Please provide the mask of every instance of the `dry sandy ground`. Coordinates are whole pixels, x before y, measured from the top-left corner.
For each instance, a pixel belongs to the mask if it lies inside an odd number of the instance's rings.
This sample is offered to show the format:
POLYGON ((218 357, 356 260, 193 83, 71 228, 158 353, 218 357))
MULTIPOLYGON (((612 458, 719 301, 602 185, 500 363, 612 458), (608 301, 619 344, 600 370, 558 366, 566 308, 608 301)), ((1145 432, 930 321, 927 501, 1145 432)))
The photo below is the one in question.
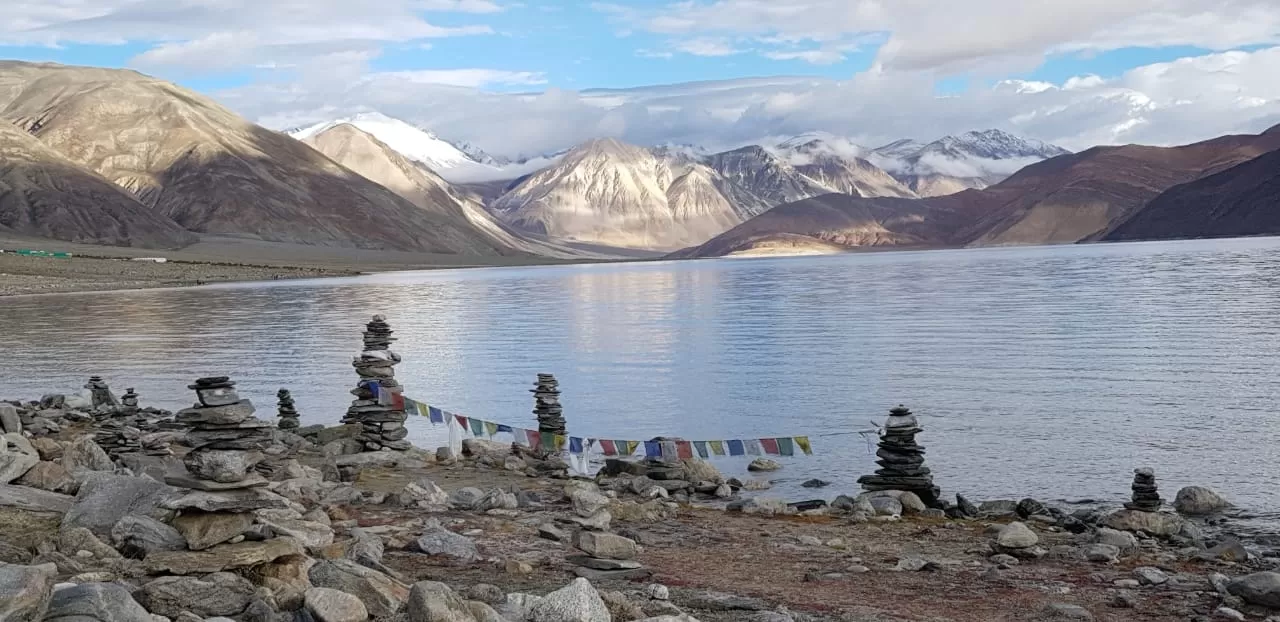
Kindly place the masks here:
POLYGON ((25 249, 71 252, 72 258, 29 257, 0 252, 0 296, 9 295, 187 286, 203 283, 340 276, 395 270, 562 264, 572 262, 536 257, 479 257, 297 245, 224 237, 207 237, 195 245, 176 251, 167 251, 75 244, 40 239, 0 237, 0 249, 25 249), (165 257, 168 263, 127 261, 135 257, 165 257))

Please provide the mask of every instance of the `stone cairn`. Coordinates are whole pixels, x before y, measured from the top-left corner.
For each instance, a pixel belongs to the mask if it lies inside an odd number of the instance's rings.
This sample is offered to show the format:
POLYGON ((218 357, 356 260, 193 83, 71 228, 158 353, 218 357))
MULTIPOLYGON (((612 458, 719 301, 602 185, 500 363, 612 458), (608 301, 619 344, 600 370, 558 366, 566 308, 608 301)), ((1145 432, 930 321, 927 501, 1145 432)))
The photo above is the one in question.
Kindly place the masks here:
POLYGON ((91 398, 92 406, 96 409, 103 406, 114 407, 120 404, 102 377, 95 375, 91 376, 84 388, 89 389, 91 393, 91 398))
POLYGON ((131 416, 135 416, 139 414, 141 410, 139 406, 139 395, 135 392, 134 388, 127 388, 125 393, 120 399, 120 406, 116 409, 117 415, 131 416))
POLYGON ((272 442, 272 425, 253 416, 255 409, 250 401, 239 397, 228 377, 199 378, 188 387, 196 391, 199 401, 195 406, 177 412, 176 421, 192 426, 186 435, 186 442, 192 448, 182 461, 189 474, 166 477, 166 483, 175 486, 213 492, 233 491, 267 485, 267 480, 253 471, 253 467, 264 458, 263 452, 272 442))
POLYGON ((300 427, 299 415, 295 407, 293 398, 287 389, 282 388, 277 392, 278 404, 278 415, 279 419, 277 423, 278 428, 282 430, 293 430, 300 427))
POLYGON ((914 492, 926 505, 936 506, 940 495, 940 488, 934 485, 930 469, 924 463, 924 448, 916 443, 915 436, 922 431, 914 414, 902 404, 891 410, 878 446, 877 463, 881 467, 872 475, 864 475, 857 480, 866 491, 900 490, 914 492))
POLYGON ((154 456, 172 456, 167 437, 161 436, 148 436, 145 432, 154 431, 157 426, 157 420, 147 416, 161 413, 152 409, 143 410, 139 405, 139 396, 133 388, 128 388, 110 415, 99 419, 95 427, 95 442, 100 446, 114 459, 118 461, 122 455, 142 452, 154 456))
POLYGON ((535 408, 533 412, 537 419, 540 433, 566 435, 566 422, 563 416, 563 410, 559 400, 558 382, 552 373, 539 373, 534 389, 529 390, 534 394, 535 402, 535 408))
POLYGON ((1151 468, 1139 468, 1134 470, 1134 477, 1132 485, 1132 502, 1124 504, 1127 509, 1148 512, 1158 512, 1162 505, 1163 501, 1159 495, 1154 472, 1151 468))
POLYGON ((363 426, 362 433, 355 438, 363 442, 365 451, 396 450, 407 450, 412 446, 405 438, 408 433, 404 423, 407 418, 402 397, 403 387, 394 379, 394 368, 401 360, 400 356, 388 348, 395 339, 390 328, 382 315, 375 315, 367 325, 363 336, 364 350, 352 362, 361 382, 351 393, 356 397, 341 423, 357 423, 363 426), (367 384, 370 380, 381 387, 376 394, 367 384))

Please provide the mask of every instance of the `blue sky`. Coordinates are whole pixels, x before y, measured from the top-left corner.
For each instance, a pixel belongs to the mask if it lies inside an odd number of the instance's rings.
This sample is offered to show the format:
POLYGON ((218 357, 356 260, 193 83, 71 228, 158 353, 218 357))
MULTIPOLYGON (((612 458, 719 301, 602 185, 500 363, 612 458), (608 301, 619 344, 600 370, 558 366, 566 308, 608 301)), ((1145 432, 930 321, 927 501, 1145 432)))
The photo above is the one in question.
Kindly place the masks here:
MULTIPOLYGON (((433 25, 445 27, 486 26, 493 31, 488 34, 381 43, 366 67, 371 72, 478 68, 539 74, 541 84, 487 84, 492 91, 518 91, 544 87, 578 90, 590 88, 624 88, 657 84, 776 75, 813 76, 844 80, 871 67, 887 34, 864 34, 868 41, 842 54, 843 60, 822 63, 766 57, 748 35, 737 34, 715 38, 732 49, 699 54, 680 51, 681 37, 668 33, 650 32, 618 20, 615 14, 586 2, 547 2, 522 4, 510 3, 497 13, 424 12, 433 25)), ((1051 53, 1033 67, 1001 72, 963 69, 941 72, 936 78, 939 92, 950 93, 1008 78, 1060 83, 1073 76, 1094 74, 1108 79, 1140 66, 1210 53, 1211 49, 1192 45, 1139 45, 1095 52, 1051 53)), ((111 45, 60 41, 53 45, 0 45, 0 58, 110 67, 138 67, 138 57, 162 42, 155 38, 139 37, 111 45)), ((202 91, 213 92, 282 77, 273 72, 247 67, 207 70, 184 67, 142 67, 151 73, 202 91)), ((646 0, 628 3, 630 8, 659 10, 669 3, 646 0)), ((778 49, 813 49, 812 43, 796 42, 778 49)))
POLYGON ((555 152, 590 137, 611 136, 643 144, 670 142, 729 145, 812 131, 834 132, 869 145, 906 137, 928 139, 973 129, 998 128, 1074 148, 1129 142, 1172 144, 1232 131, 1253 131, 1280 121, 1280 1, 1273 0, 1075 0, 1066 3, 1011 0, 434 0, 43 0, 8 6, 0 26, 0 58, 133 68, 210 94, 249 119, 281 129, 376 110, 507 156, 555 152), (676 89, 639 89, 606 97, 592 90, 670 85, 676 89))

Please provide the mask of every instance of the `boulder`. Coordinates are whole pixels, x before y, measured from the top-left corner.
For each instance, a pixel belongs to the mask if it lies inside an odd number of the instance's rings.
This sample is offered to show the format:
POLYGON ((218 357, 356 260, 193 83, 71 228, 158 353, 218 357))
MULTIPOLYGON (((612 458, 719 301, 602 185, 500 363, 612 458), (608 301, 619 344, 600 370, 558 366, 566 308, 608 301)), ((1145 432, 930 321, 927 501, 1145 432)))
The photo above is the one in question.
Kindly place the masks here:
POLYGON ((1091 621, 1095 619, 1093 615, 1086 609, 1078 605, 1067 603, 1050 603, 1042 610, 1038 619, 1043 620, 1070 620, 1091 621))
POLYGON ((62 553, 70 555, 77 554, 81 551, 89 551, 95 559, 117 559, 121 557, 120 553, 100 539, 86 528, 72 527, 74 528, 63 528, 59 534, 58 548, 62 553))
POLYGON ((375 569, 380 569, 385 547, 384 543, 379 536, 364 529, 357 528, 349 531, 352 539, 345 552, 345 557, 361 565, 375 569))
POLYGON ((250 582, 234 574, 219 572, 200 579, 192 577, 161 577, 146 584, 134 594, 135 599, 150 612, 172 618, 184 611, 188 611, 202 617, 225 616, 235 616, 241 614, 255 597, 255 588, 250 582))
POLYGON ((633 540, 614 534, 586 531, 579 533, 576 545, 590 556, 603 559, 624 560, 631 560, 636 558, 638 551, 636 544, 633 540))
POLYGON ((1097 529, 1094 539, 1095 543, 1110 545, 1115 547, 1123 553, 1136 550, 1139 544, 1137 538, 1130 532, 1101 527, 1097 529))
POLYGON ((1227 590, 1232 594, 1239 597, 1249 604, 1274 609, 1280 609, 1280 573, 1269 572, 1258 572, 1231 580, 1227 585, 1227 590))
POLYGON ((409 597, 409 587, 380 572, 346 559, 336 559, 317 562, 310 570, 309 577, 313 586, 336 589, 358 597, 364 604, 369 614, 375 617, 382 617, 394 615, 409 597))
POLYGON ((83 583, 55 591, 50 601, 43 622, 157 622, 134 598, 123 585, 112 583, 83 583))
POLYGON ((13 621, 41 620, 47 610, 58 568, 52 563, 35 566, 15 565, 0 562, 0 620, 13 621))
POLYGON ((770 472, 779 470, 783 467, 780 463, 774 460, 765 458, 755 458, 748 466, 748 471, 755 472, 770 472))
POLYGON ((1011 500, 995 500, 983 502, 978 506, 979 515, 987 517, 996 518, 1009 517, 1017 515, 1018 502, 1011 500))
POLYGON ((78 491, 79 483, 59 464, 53 462, 41 461, 27 470, 25 474, 15 480, 14 484, 62 494, 74 494, 78 491))
POLYGON ((264 459, 262 452, 231 450, 206 450, 208 451, 190 452, 184 457, 183 462, 188 471, 203 479, 221 483, 231 483, 243 481, 252 468, 264 459))
POLYGON ((184 550, 187 546, 187 542, 183 535, 171 526, 146 516, 129 515, 123 518, 112 528, 111 535, 112 541, 118 550, 127 557, 141 559, 156 551, 175 551, 184 550))
POLYGON ((287 509, 290 504, 286 498, 262 488, 255 487, 217 492, 211 492, 192 490, 166 500, 162 505, 164 509, 185 511, 196 510, 207 512, 249 512, 265 509, 287 509))
POLYGON ((1185 515, 1198 516, 1212 514, 1231 507, 1230 503, 1216 492, 1208 488, 1197 486, 1190 486, 1180 489, 1176 494, 1173 505, 1177 512, 1185 515))
POLYGON ((415 506, 425 509, 441 511, 448 508, 451 497, 431 480, 424 478, 406 485, 400 494, 402 504, 409 506, 415 506))
POLYGON ((870 505, 874 511, 874 515, 881 516, 899 516, 903 514, 905 508, 899 500, 891 496, 877 495, 865 499, 870 505))
POLYGON ((1148 566, 1140 567, 1134 569, 1134 575, 1139 581, 1141 585, 1160 585, 1166 583, 1169 579, 1168 575, 1158 568, 1148 566))
POLYGON ((785 515, 794 513, 784 500, 770 497, 754 497, 730 502, 727 506, 727 511, 736 511, 748 514, 773 515, 785 515))
POLYGON ((257 522, 270 528, 275 535, 291 537, 300 541, 305 548, 319 548, 327 546, 334 542, 334 531, 329 525, 311 521, 291 519, 272 519, 260 517, 257 522))
POLYGON ((128 515, 147 516, 164 522, 173 514, 160 507, 165 498, 175 491, 170 487, 147 477, 138 477, 101 473, 89 473, 82 478, 80 489, 72 506, 63 518, 62 527, 84 527, 101 537, 109 538, 111 530, 118 521, 128 515))
POLYGON ((532 607, 528 618, 529 622, 611 622, 611 616, 607 607, 596 590, 586 579, 578 578, 567 586, 545 596, 542 600, 532 607))
POLYGON ((478 512, 485 512, 496 509, 507 510, 513 510, 519 508, 519 501, 515 494, 504 491, 498 488, 494 488, 487 492, 475 505, 473 509, 478 512))
POLYGON ((294 555, 301 555, 305 552, 301 544, 291 538, 275 538, 263 541, 247 541, 235 544, 222 544, 203 551, 181 551, 157 552, 150 555, 143 561, 143 566, 149 573, 156 574, 165 573, 181 575, 209 573, 254 566, 274 561, 279 558, 294 555))
POLYGON ((463 561, 473 561, 479 559, 478 551, 475 543, 471 539, 451 531, 440 525, 438 521, 431 521, 422 535, 417 539, 418 550, 428 555, 443 556, 463 561))
POLYGON ((708 461, 697 458, 690 458, 682 460, 683 474, 680 478, 686 481, 695 482, 710 482, 718 484, 725 481, 724 477, 716 467, 708 461))
POLYGON ((1117 547, 1109 544, 1092 544, 1084 547, 1083 556, 1087 561, 1101 563, 1108 563, 1115 562, 1122 551, 1117 547))
POLYGON ((63 444, 54 439, 46 437, 35 438, 29 439, 32 445, 37 451, 42 461, 52 461, 60 459, 63 454, 63 444))
POLYGON ((1101 525, 1114 529, 1133 532, 1144 532, 1154 536, 1167 537, 1175 535, 1182 531, 1186 521, 1175 514, 1122 509, 1111 513, 1103 517, 1101 525))
POLYGON ((360 599, 353 595, 334 589, 319 587, 312 587, 305 592, 305 607, 312 617, 319 622, 364 622, 369 619, 369 612, 360 599))
POLYGON ((27 439, 17 433, 7 433, 0 436, 0 484, 7 484, 20 478, 30 469, 40 462, 39 454, 27 439))
POLYGON ((22 430, 22 423, 15 406, 7 403, 0 403, 0 433, 8 433, 21 434, 22 430))
POLYGON ((1037 534, 1024 524, 1020 522, 1012 522, 1002 528, 996 538, 996 544, 1003 549, 1023 549, 1035 546, 1039 541, 1037 534))
POLYGON ((269 589, 282 609, 295 609, 301 606, 305 591, 313 587, 309 577, 309 571, 318 562, 306 555, 285 556, 272 562, 256 566, 248 570, 247 575, 250 580, 269 589))
POLYGON ((465 510, 474 510, 480 501, 484 497, 485 493, 478 488, 470 487, 465 487, 455 491, 450 496, 449 503, 454 509, 465 510))
POLYGON ((432 581, 424 581, 414 584, 410 590, 406 611, 406 622, 476 622, 466 601, 445 584, 432 581))
POLYGON ((115 467, 108 454, 90 437, 85 437, 71 443, 65 447, 62 459, 62 465, 70 474, 77 475, 88 472, 113 472, 115 467))
POLYGON ((253 523, 253 515, 241 513, 220 513, 190 512, 176 518, 171 523, 185 540, 189 549, 196 551, 203 550, 228 541, 249 529, 253 523))
POLYGON ((574 510, 581 517, 590 517, 599 511, 607 508, 612 501, 610 498, 598 492, 580 489, 575 491, 569 496, 574 510))

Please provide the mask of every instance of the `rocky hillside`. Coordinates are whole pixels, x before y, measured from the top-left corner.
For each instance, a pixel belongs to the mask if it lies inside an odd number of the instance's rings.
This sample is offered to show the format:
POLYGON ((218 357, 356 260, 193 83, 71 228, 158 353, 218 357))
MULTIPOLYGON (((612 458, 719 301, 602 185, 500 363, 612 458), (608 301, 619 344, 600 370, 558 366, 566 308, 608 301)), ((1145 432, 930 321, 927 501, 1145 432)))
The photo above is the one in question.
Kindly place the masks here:
POLYGON ((971 131, 957 136, 947 136, 927 144, 911 140, 899 140, 874 150, 869 155, 872 162, 888 171, 912 191, 922 197, 941 196, 972 188, 981 189, 999 182, 1027 165, 1069 153, 1066 149, 1032 139, 1025 139, 1000 130, 971 131))
POLYGON ((342 165, 370 180, 395 192, 429 214, 457 228, 472 228, 489 239, 494 248, 500 251, 515 251, 559 257, 575 257, 583 254, 551 244, 526 238, 499 222, 467 192, 460 192, 426 166, 410 160, 372 135, 352 124, 338 124, 308 136, 303 142, 342 165))
POLYGON ((1280 150, 1270 152, 1221 172, 1168 189, 1104 237, 1108 240, 1126 240, 1225 237, 1280 234, 1280 150))
MULTIPOLYGON (((1226 136, 1182 147, 1101 147, 1058 157, 1027 167, 1005 181, 985 189, 913 200, 821 197, 778 207, 678 256, 706 257, 732 253, 781 235, 798 235, 851 248, 870 246, 977 246, 1070 243, 1118 236, 1141 237, 1184 237, 1190 234, 1185 228, 1175 235, 1172 229, 1137 233, 1177 212, 1194 223, 1192 204, 1219 205, 1220 211, 1234 213, 1223 221, 1258 224, 1266 220, 1261 211, 1273 182, 1266 169, 1276 161, 1258 156, 1280 148, 1280 130, 1257 135, 1226 136), (1222 192, 1222 204, 1204 202, 1211 192, 1222 192), (1170 196, 1152 201, 1168 189, 1170 196), (1187 184, 1203 177, 1203 183, 1187 184)), ((1223 229, 1223 235, 1244 234, 1245 226, 1238 223, 1223 229)))
POLYGON ((26 132, 11 123, 0 122, 0 231, 81 243, 135 246, 147 248, 178 248, 194 242, 195 237, 167 218, 154 213, 123 190, 68 160, 26 132))
POLYGON ((0 119, 15 124, 70 161, 125 190, 157 214, 195 232, 247 236, 265 240, 308 244, 460 254, 492 255, 505 251, 473 227, 436 216, 357 174, 294 139, 252 124, 200 94, 129 71, 10 62, 0 63, 0 119))

